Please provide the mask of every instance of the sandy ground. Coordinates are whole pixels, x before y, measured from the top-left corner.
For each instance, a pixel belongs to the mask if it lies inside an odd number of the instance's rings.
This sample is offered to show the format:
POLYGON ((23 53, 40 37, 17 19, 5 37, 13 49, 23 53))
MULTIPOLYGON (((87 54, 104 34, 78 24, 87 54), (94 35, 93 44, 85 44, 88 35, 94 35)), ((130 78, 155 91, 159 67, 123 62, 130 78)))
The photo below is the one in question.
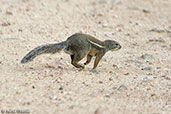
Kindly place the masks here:
MULTIPOLYGON (((171 0, 107 0, 21 0, 0 0, 0 111, 5 113, 23 111, 23 113, 38 114, 167 114, 171 113, 171 0), (70 63, 70 56, 63 52, 53 55, 43 55, 38 57, 28 64, 20 64, 20 61, 27 52, 39 45, 50 43, 54 43, 66 40, 71 35, 78 32, 86 33, 96 37, 101 40, 111 39, 117 41, 122 45, 122 49, 116 52, 108 52, 101 61, 98 67, 99 73, 91 73, 90 70, 93 65, 93 60, 85 69, 81 71, 73 67, 70 63)), ((81 63, 85 61, 84 59, 81 63)))

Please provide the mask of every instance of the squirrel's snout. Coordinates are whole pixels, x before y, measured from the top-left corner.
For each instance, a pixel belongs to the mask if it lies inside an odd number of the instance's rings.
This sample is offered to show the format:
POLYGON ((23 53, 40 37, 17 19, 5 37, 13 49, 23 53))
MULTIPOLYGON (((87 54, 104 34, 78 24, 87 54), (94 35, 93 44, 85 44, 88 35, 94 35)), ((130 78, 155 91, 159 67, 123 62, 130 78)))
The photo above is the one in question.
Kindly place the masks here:
POLYGON ((121 49, 122 46, 118 43, 115 44, 115 45, 117 49, 121 49))
POLYGON ((121 49, 122 46, 119 44, 118 45, 118 49, 121 49))
POLYGON ((112 47, 111 51, 116 51, 120 49, 122 48, 120 47, 122 47, 119 43, 115 42, 114 47, 112 47))

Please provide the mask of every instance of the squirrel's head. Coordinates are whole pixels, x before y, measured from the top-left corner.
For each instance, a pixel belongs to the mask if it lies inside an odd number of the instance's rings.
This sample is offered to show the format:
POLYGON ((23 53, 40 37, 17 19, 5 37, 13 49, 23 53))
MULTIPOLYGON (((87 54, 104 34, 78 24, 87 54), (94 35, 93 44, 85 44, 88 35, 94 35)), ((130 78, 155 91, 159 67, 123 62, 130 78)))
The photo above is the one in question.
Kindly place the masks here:
POLYGON ((112 51, 116 51, 120 49, 121 49, 121 45, 117 42, 112 40, 107 40, 103 41, 105 42, 107 49, 107 51, 111 50, 112 51))

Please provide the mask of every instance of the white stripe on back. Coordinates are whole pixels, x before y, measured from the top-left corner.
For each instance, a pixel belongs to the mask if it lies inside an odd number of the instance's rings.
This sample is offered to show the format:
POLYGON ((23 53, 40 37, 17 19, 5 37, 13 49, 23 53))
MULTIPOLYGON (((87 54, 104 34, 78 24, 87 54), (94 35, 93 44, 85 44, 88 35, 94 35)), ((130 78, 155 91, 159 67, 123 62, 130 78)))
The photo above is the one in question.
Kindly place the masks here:
POLYGON ((101 48, 105 48, 105 47, 92 41, 91 41, 88 39, 89 42, 101 48))

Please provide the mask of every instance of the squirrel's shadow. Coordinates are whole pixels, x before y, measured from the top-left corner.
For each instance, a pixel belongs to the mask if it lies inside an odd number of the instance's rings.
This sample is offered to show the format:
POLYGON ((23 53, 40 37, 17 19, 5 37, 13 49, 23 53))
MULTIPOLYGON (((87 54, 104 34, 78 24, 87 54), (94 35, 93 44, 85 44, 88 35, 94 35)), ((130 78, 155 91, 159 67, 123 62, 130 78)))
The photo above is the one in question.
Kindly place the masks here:
POLYGON ((72 71, 77 72, 86 71, 86 72, 91 70, 89 68, 81 69, 76 68, 72 66, 68 66, 58 65, 51 65, 45 64, 42 64, 38 65, 34 65, 36 66, 28 65, 23 65, 19 66, 19 69, 17 70, 26 72, 35 71, 41 71, 45 70, 49 69, 47 70, 59 71, 68 72, 72 71))

